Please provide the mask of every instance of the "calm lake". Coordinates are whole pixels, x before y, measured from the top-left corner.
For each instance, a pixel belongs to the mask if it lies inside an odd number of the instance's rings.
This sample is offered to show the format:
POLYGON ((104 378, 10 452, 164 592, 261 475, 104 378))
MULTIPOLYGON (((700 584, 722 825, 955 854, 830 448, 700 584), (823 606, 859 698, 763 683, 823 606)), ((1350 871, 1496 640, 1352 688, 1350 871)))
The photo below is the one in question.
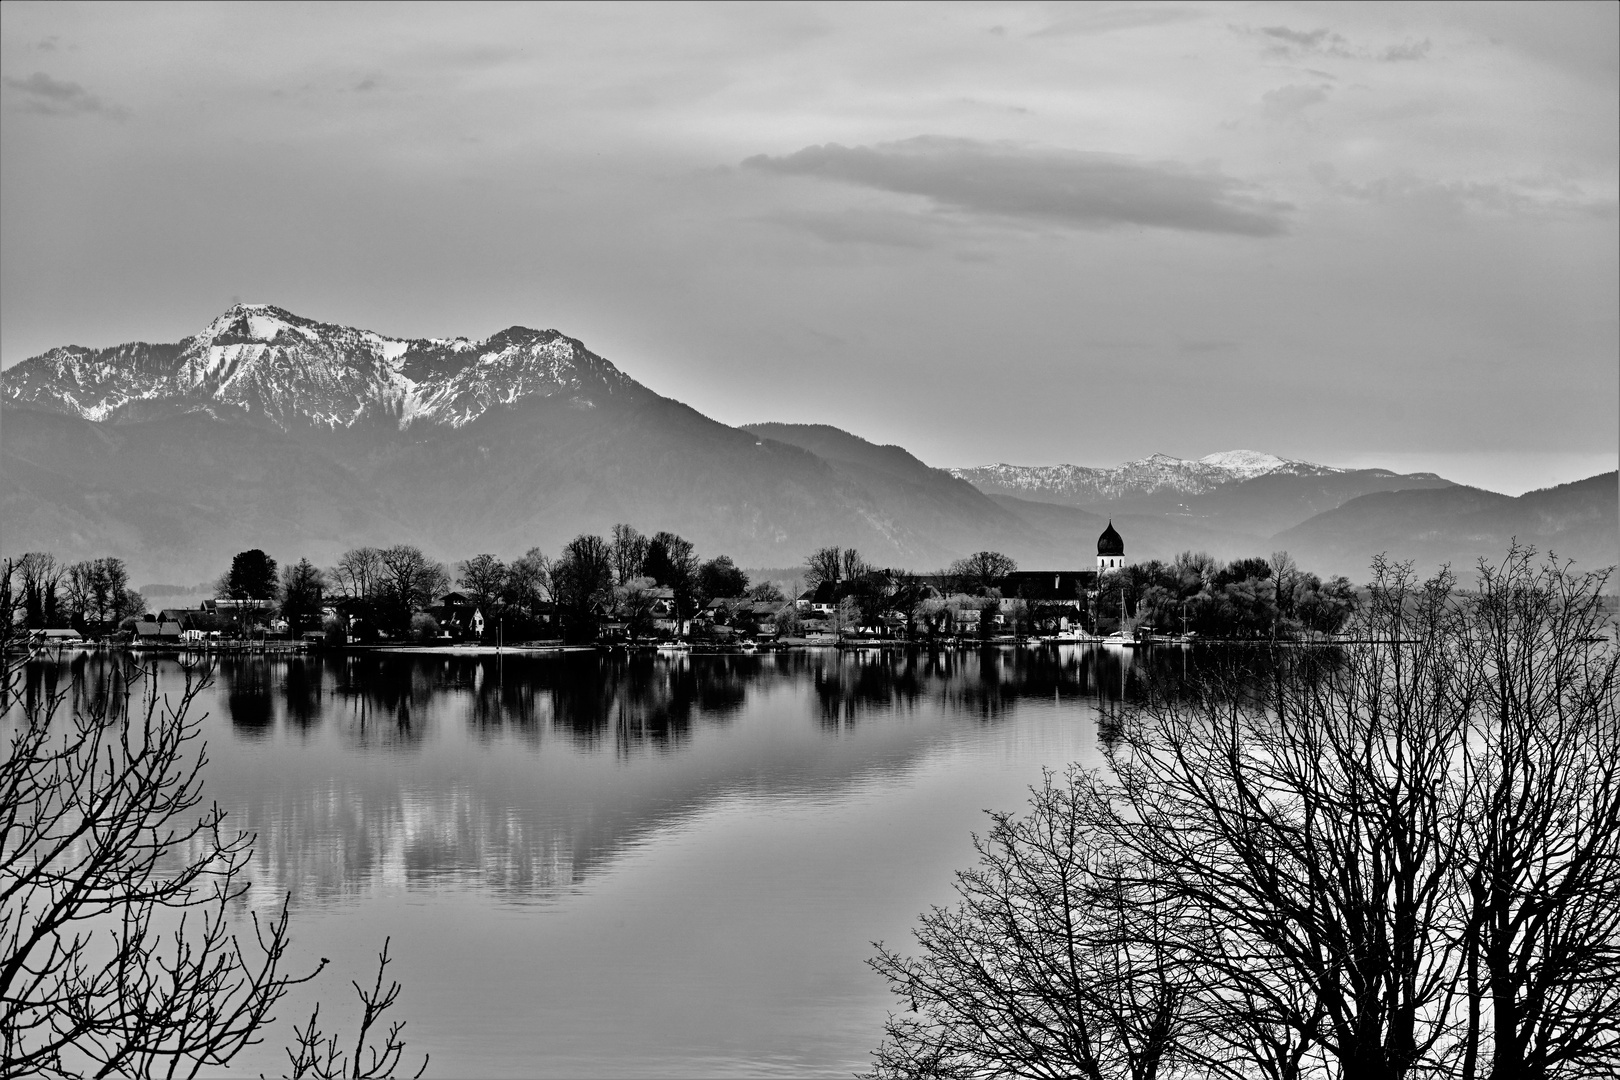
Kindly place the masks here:
MULTIPOLYGON (((431 1051, 430 1076, 845 1076, 864 1069, 894 1000, 865 964, 875 940, 905 942, 919 911, 952 900, 952 872, 974 863, 970 833, 986 829, 985 809, 1019 809, 1044 768, 1101 764, 1096 725, 1152 666, 1182 667, 1182 652, 1068 647, 934 655, 820 650, 760 656, 600 658, 593 654, 470 656, 370 653, 290 658, 225 658, 199 699, 209 760, 206 793, 258 838, 249 904, 267 910, 291 893, 297 966, 331 958, 327 972, 283 1007, 268 1043, 238 1060, 244 1075, 286 1068, 280 1048, 319 996, 324 1023, 355 1023, 350 978, 370 979, 382 940, 390 935, 411 1066, 431 1051)), ((119 689, 118 661, 96 653, 30 669, 29 690, 65 689, 80 703, 119 689)), ((177 691, 184 677, 179 657, 154 659, 160 691, 177 691)))

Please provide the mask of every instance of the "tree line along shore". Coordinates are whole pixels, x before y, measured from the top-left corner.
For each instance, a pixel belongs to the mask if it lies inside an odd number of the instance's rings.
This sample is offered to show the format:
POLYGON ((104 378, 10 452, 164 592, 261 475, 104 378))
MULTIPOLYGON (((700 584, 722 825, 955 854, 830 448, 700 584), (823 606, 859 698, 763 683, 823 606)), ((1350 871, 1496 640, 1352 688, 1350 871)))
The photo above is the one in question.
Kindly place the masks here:
POLYGON ((68 563, 39 550, 5 560, 1 588, 15 624, 38 640, 79 640, 110 645, 171 644, 220 647, 247 641, 265 646, 642 645, 671 641, 697 646, 863 643, 971 644, 1041 640, 1324 640, 1341 632, 1358 603, 1358 589, 1342 576, 1326 580, 1298 566, 1286 552, 1222 562, 1197 551, 1098 571, 1024 571, 1006 554, 983 550, 930 573, 872 566, 854 548, 820 547, 786 578, 755 581, 726 554, 702 559, 691 542, 666 530, 648 536, 622 523, 607 536, 580 534, 554 555, 535 547, 510 562, 485 552, 447 566, 411 545, 352 548, 325 569, 305 558, 282 564, 259 548, 240 552, 211 586, 213 597, 194 608, 159 608, 131 586, 124 561, 109 556, 68 563))

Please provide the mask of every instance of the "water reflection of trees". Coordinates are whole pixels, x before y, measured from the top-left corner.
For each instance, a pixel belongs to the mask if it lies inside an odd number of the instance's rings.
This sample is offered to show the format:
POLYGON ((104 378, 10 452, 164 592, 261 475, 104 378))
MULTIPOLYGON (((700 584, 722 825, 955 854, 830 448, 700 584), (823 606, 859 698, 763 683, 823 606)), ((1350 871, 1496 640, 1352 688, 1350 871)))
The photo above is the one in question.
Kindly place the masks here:
POLYGON ((19 715, 41 715, 52 701, 58 699, 57 716, 103 716, 109 722, 124 719, 134 707, 143 706, 147 694, 175 689, 189 675, 196 679, 212 670, 207 664, 174 657, 144 658, 121 652, 77 652, 29 661, 19 669, 15 704, 19 715), (147 677, 150 673, 159 676, 156 683, 147 677))
POLYGON ((475 727, 486 737, 506 728, 536 735, 543 722, 582 748, 593 749, 611 742, 618 752, 627 753, 641 745, 668 751, 688 741, 695 718, 722 723, 745 703, 750 683, 760 677, 760 662, 750 657, 715 657, 696 663, 645 656, 602 658, 584 654, 568 654, 543 663, 525 659, 480 658, 483 676, 470 713, 475 727))
MULTIPOLYGON (((43 715, 48 702, 52 701, 63 690, 62 679, 64 667, 58 664, 37 663, 26 666, 22 674, 18 695, 23 707, 23 715, 43 715)), ((80 680, 70 675, 68 684, 76 687, 80 680)))
POLYGON ((503 802, 466 789, 428 791, 362 783, 344 783, 309 792, 280 788, 242 809, 243 823, 259 835, 254 854, 255 883, 269 896, 291 891, 300 902, 322 902, 357 895, 380 881, 401 881, 414 885, 471 885, 513 901, 550 898, 567 891, 579 880, 575 849, 578 824, 514 811, 503 802))
MULTIPOLYGON (((665 752, 686 745, 697 722, 724 723, 754 695, 786 683, 808 684, 819 724, 832 731, 927 701, 984 721, 1004 720, 1023 703, 1091 700, 1109 714, 1118 702, 1139 697, 1149 683, 1175 682, 1188 662, 1184 650, 1127 652, 1095 648, 944 651, 823 652, 666 658, 651 656, 433 656, 377 653, 287 657, 224 657, 215 670, 223 708, 238 736, 260 740, 274 729, 278 710, 290 727, 308 734, 327 720, 339 725, 347 742, 369 748, 408 748, 420 745, 430 724, 461 707, 469 726, 484 738, 512 735, 536 744, 548 730, 587 750, 610 746, 622 754, 643 747, 665 752)), ((31 706, 66 688, 72 708, 120 711, 132 682, 127 659, 80 653, 68 660, 30 664, 20 692, 31 706)))
POLYGON ((1140 693, 1148 681, 1171 677, 1180 655, 1162 652, 1127 653, 1093 648, 1060 649, 993 649, 974 652, 863 652, 804 656, 818 706, 820 723, 832 730, 853 725, 866 715, 881 716, 898 709, 911 709, 924 700, 943 705, 953 712, 987 721, 1006 719, 1024 702, 1062 703, 1092 700, 1106 707, 1140 693))
POLYGON ((439 662, 441 658, 394 654, 368 653, 327 657, 333 700, 332 716, 348 742, 359 747, 386 749, 412 749, 420 746, 425 735, 434 697, 464 690, 458 672, 439 662))
MULTIPOLYGON (((444 656, 382 653, 220 657, 209 707, 238 742, 262 744, 276 735, 369 753, 416 752, 438 731, 459 730, 497 753, 539 747, 548 738, 586 754, 674 756, 689 751, 705 725, 728 726, 745 708, 807 718, 825 734, 843 734, 905 712, 934 715, 947 724, 1003 723, 1021 708, 1073 708, 1078 719, 1112 708, 1180 664, 1179 655, 1067 648, 955 652, 813 652, 693 657, 565 655, 444 656)), ((466 786, 435 757, 424 755, 420 773, 325 767, 304 774, 298 758, 285 758, 274 776, 235 778, 240 825, 258 833, 256 882, 272 892, 292 887, 301 897, 334 899, 383 881, 455 881, 517 899, 559 895, 633 835, 739 782, 762 783, 755 758, 738 774, 613 770, 605 788, 552 779, 535 788, 526 773, 494 773, 466 786)), ((30 666, 22 692, 37 699, 62 689, 83 701, 120 699, 131 680, 116 658, 104 654, 30 666)), ((813 738, 805 744, 770 742, 767 784, 837 784, 874 763, 858 753, 819 756, 813 738)), ((911 742, 886 743, 890 766, 909 760, 911 742)), ((180 675, 178 662, 163 661, 159 676, 171 685, 180 675)), ((552 776, 545 758, 535 752, 536 776, 552 776)), ((256 748, 231 764, 251 770, 256 748)))
POLYGON ((317 660, 300 657, 287 661, 283 686, 288 722, 301 729, 308 729, 319 723, 324 702, 324 683, 322 667, 317 660))
POLYGON ((229 717, 236 732, 244 737, 257 739, 267 736, 273 727, 272 675, 270 661, 262 656, 237 657, 219 667, 217 675, 229 717))
POLYGON ((105 715, 109 721, 122 718, 126 713, 127 700, 133 691, 135 674, 132 670, 132 663, 126 656, 77 653, 67 663, 71 677, 67 704, 70 715, 105 715))

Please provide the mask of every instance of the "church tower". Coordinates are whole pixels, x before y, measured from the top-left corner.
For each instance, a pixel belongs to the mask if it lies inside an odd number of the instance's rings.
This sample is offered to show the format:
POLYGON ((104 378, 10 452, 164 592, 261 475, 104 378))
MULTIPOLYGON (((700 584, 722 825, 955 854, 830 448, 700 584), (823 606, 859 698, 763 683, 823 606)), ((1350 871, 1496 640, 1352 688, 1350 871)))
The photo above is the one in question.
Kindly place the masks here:
POLYGON ((1120 534, 1115 530, 1110 521, 1103 533, 1099 536, 1097 544, 1097 570, 1099 574, 1120 568, 1125 565, 1124 543, 1120 534))

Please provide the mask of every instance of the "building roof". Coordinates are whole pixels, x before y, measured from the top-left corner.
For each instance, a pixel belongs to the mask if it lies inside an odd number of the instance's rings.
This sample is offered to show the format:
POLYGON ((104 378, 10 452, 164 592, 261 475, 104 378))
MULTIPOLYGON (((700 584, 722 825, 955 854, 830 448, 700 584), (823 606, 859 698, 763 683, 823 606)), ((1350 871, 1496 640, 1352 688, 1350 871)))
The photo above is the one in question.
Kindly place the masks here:
POLYGON ((1122 538, 1112 525, 1111 520, 1097 541, 1097 556, 1124 556, 1124 543, 1122 538))
POLYGON ((1085 592, 1096 587, 1097 571, 1064 571, 1016 571, 1007 575, 1001 582, 1000 590, 1003 597, 1042 602, 1075 602, 1082 598, 1085 592))
POLYGON ((813 588, 808 589, 801 593, 797 600, 813 603, 830 605, 836 602, 836 585, 829 581, 822 581, 813 588))

